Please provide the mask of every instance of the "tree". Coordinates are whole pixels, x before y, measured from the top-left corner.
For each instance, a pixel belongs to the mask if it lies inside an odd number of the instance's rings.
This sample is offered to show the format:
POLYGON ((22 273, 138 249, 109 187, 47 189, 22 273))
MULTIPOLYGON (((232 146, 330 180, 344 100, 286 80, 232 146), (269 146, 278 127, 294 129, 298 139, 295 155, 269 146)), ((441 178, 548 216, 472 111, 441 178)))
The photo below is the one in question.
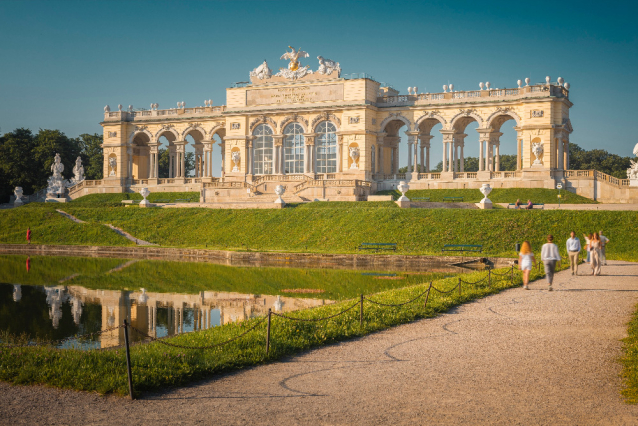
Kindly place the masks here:
POLYGON ((103 178, 103 151, 102 147, 103 139, 103 135, 93 134, 81 134, 77 141, 79 145, 83 164, 85 172, 85 176, 87 180, 98 180, 103 178))
POLYGON ((33 193, 35 188, 39 189, 42 171, 34 162, 32 157, 32 153, 35 146, 35 137, 29 129, 19 128, 12 132, 4 134, 0 139, 0 202, 8 202, 10 197, 13 193, 13 189, 17 186, 22 187, 25 194, 29 194, 33 193))
POLYGON ((631 157, 622 157, 618 155, 609 153, 608 151, 601 149, 597 149, 586 151, 574 143, 569 143, 569 147, 570 169, 575 170, 589 170, 593 169, 613 176, 620 179, 627 179, 627 170, 630 166, 631 157))
MULTIPOLYGON (((158 155, 159 159, 158 164, 158 178, 167 178, 169 175, 170 167, 170 153, 168 149, 164 148, 160 148, 158 151, 158 155)), ((190 176, 194 170, 195 166, 195 160, 194 153, 188 151, 185 156, 185 166, 186 176, 190 176)))

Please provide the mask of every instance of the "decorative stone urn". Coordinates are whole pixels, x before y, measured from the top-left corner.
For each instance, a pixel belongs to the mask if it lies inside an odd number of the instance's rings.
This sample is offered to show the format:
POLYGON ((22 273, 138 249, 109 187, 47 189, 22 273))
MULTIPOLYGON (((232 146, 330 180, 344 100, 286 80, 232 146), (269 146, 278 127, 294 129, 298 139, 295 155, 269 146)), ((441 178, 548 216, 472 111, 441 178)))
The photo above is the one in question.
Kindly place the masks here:
POLYGON ((402 194, 396 202, 397 205, 402 208, 409 208, 410 206, 410 201, 405 194, 409 189, 409 185, 404 181, 400 181, 399 186, 398 184, 397 188, 402 194))
POLYGON ((544 151, 543 144, 539 142, 538 143, 534 143, 532 147, 532 151, 536 158, 532 165, 533 166, 542 166, 542 159, 544 151))
POLYGON ((275 193, 278 197, 278 199, 274 203, 280 207, 281 207, 285 206, 285 202, 282 198, 282 196, 285 192, 286 188, 285 187, 281 185, 277 185, 275 188, 275 193))
POLYGON ((139 193, 143 196, 143 200, 140 202, 139 206, 142 207, 148 207, 150 206, 150 202, 147 199, 147 198, 150 194, 150 192, 148 188, 145 187, 141 189, 139 193))
POLYGON ((352 160, 352 165, 351 163, 350 169, 358 169, 358 162, 360 155, 360 151, 358 147, 350 147, 349 150, 349 154, 352 160))
POLYGON ((492 208, 492 204, 491 200, 488 199, 488 195, 491 193, 492 189, 490 185, 491 184, 482 184, 481 188, 479 189, 480 191, 484 196, 484 198, 478 203, 478 207, 482 209, 490 209, 492 208))
POLYGON ((15 187, 14 192, 15 197, 14 206, 17 207, 23 205, 21 198, 23 195, 23 191, 22 187, 15 187))
POLYGON ((237 172, 241 171, 239 169, 238 163, 239 164, 241 157, 241 156, 239 151, 233 151, 231 155, 231 160, 233 161, 234 165, 232 172, 237 172))

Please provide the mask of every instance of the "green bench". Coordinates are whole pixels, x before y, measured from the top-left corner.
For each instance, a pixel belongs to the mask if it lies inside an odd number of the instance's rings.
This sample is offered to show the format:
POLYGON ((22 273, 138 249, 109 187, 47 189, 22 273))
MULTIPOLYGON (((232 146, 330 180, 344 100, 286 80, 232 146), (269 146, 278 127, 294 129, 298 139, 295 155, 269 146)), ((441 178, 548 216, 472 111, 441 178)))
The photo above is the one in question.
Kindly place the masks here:
POLYGON ((462 197, 443 197, 443 201, 446 202, 451 202, 458 201, 463 202, 464 198, 462 197))
POLYGON ((197 202, 198 200, 191 198, 187 199, 176 199, 175 202, 187 202, 185 203, 197 202))
MULTIPOLYGON (((537 209, 536 208, 544 210, 544 203, 533 203, 533 209, 537 209)), ((516 204, 517 203, 509 203, 508 205, 508 209, 513 208, 515 208, 516 204)), ((527 204, 520 204, 519 208, 522 210, 525 209, 527 209, 527 204)))
POLYGON ((172 200, 166 199, 157 199, 152 201, 148 200, 152 203, 168 203, 172 200))
POLYGON ((396 251, 396 248, 397 244, 395 243, 361 243, 357 250, 373 250, 377 251, 382 250, 392 250, 396 251))
POLYGON ((482 245, 459 245, 447 244, 442 248, 442 252, 482 252, 482 245))
POLYGON ((415 198, 411 198, 411 201, 430 201, 430 197, 413 197, 415 198))

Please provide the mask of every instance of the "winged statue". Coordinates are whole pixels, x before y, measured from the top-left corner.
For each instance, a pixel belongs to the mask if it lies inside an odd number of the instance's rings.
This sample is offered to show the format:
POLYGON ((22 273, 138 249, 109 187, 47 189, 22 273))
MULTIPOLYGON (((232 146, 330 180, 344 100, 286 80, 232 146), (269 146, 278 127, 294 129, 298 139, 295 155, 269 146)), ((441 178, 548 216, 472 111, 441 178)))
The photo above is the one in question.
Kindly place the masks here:
POLYGON ((299 67, 299 58, 306 58, 310 56, 307 52, 300 50, 296 50, 291 46, 287 46, 293 51, 284 53, 280 59, 285 60, 283 59, 290 60, 288 67, 289 70, 295 72, 299 67))

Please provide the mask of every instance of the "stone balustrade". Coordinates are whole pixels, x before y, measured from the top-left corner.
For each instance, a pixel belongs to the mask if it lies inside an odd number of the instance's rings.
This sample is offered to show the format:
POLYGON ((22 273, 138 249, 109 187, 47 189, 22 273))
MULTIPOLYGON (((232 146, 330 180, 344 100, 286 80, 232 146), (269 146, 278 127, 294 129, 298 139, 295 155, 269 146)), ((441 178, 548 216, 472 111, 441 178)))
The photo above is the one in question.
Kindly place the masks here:
POLYGON ((508 89, 490 89, 482 90, 419 94, 411 95, 381 96, 377 98, 377 106, 382 107, 431 105, 432 104, 455 104, 459 102, 459 99, 468 99, 468 102, 489 102, 497 100, 515 100, 528 98, 547 97, 551 96, 556 97, 568 98, 569 92, 566 88, 556 85, 543 85, 526 86, 518 88, 508 89))
POLYGON ((152 119, 159 117, 175 116, 175 118, 182 117, 203 117, 220 114, 227 110, 225 105, 220 106, 204 107, 185 108, 158 110, 122 111, 110 111, 104 113, 104 121, 125 121, 129 122, 134 121, 140 121, 152 119))

